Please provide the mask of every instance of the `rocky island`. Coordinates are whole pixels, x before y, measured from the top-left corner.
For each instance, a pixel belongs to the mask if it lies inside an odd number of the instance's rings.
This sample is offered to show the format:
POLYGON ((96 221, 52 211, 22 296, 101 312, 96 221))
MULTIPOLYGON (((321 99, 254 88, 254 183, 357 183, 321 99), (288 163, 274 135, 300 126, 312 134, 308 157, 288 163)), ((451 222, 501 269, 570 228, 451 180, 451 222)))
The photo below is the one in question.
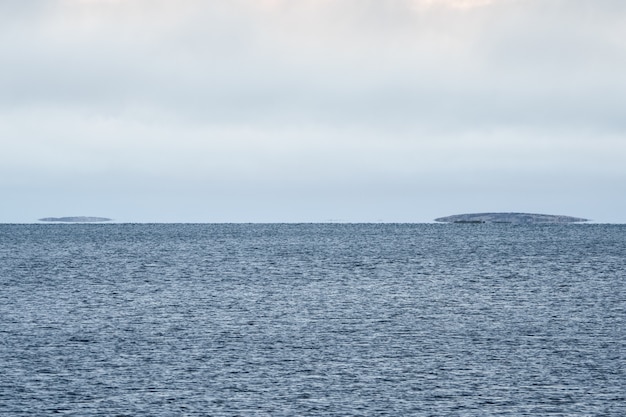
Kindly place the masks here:
POLYGON ((100 217, 78 216, 72 216, 70 217, 48 217, 39 219, 39 221, 46 222, 52 222, 73 223, 86 223, 107 222, 112 220, 112 219, 100 217))
POLYGON ((561 215, 554 215, 527 213, 474 213, 472 214, 462 214, 443 217, 434 220, 438 222, 455 223, 501 223, 524 224, 544 224, 548 223, 555 224, 570 223, 585 222, 589 220, 587 219, 561 215))

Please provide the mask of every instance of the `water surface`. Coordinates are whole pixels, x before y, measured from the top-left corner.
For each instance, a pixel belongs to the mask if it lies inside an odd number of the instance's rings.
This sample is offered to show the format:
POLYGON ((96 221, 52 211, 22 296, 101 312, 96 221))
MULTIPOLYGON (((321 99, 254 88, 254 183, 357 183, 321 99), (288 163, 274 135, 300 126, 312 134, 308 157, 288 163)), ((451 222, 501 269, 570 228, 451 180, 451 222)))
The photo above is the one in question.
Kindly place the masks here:
POLYGON ((194 415, 227 416, 409 415, 424 416, 626 416, 626 227, 618 225, 539 225, 379 224, 187 225, 74 224, 68 225, 0 225, 0 415, 149 416, 194 415))

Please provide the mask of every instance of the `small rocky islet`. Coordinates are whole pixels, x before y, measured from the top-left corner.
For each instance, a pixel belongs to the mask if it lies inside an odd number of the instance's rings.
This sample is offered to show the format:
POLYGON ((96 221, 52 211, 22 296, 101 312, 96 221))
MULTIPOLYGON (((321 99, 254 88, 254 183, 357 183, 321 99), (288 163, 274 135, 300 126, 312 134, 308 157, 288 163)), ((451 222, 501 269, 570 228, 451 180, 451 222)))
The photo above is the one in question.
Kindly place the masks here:
POLYGON ((112 219, 103 217, 83 216, 70 216, 68 217, 47 217, 39 219, 39 221, 44 222, 70 223, 95 223, 112 221, 112 219))
POLYGON ((461 214, 442 217, 435 219, 436 222, 453 223, 499 223, 522 224, 553 224, 576 223, 585 222, 589 219, 560 215, 555 215, 528 213, 514 213, 481 213, 461 214))

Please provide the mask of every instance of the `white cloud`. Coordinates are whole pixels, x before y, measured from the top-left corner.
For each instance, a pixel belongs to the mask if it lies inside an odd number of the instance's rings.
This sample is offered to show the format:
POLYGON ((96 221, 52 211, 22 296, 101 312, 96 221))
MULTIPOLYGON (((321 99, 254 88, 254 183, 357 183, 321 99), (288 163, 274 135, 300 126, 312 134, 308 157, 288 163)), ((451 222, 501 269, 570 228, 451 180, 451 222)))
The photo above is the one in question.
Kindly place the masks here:
MULTIPOLYGON (((0 82, 0 135, 1 187, 86 183, 116 189, 170 184, 171 190, 201 184, 238 190, 264 189, 277 200, 298 190, 364 189, 371 183, 375 194, 392 189, 399 204, 406 204, 401 189, 414 193, 454 189, 458 184, 492 202, 511 184, 529 194, 536 182, 563 189, 563 201, 571 201, 571 179, 612 183, 623 178, 626 93, 626 6, 618 2, 515 1, 287 0, 208 2, 196 0, 164 1, 65 0, 1 3, 0 8, 0 51, 3 57, 0 82)), ((607 192, 603 195, 617 208, 625 203, 607 192)))

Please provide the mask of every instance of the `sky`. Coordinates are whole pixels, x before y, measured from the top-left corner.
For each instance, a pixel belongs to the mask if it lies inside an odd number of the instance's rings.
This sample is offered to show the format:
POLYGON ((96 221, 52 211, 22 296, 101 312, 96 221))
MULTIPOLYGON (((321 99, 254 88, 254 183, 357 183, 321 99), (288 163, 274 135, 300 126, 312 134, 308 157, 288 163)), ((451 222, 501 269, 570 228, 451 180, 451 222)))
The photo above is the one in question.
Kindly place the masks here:
POLYGON ((626 223, 626 1, 617 0, 0 0, 0 223, 36 222, 41 217, 82 215, 110 217, 120 222, 429 222, 435 218, 458 213, 507 211, 571 215, 608 223, 626 223))

